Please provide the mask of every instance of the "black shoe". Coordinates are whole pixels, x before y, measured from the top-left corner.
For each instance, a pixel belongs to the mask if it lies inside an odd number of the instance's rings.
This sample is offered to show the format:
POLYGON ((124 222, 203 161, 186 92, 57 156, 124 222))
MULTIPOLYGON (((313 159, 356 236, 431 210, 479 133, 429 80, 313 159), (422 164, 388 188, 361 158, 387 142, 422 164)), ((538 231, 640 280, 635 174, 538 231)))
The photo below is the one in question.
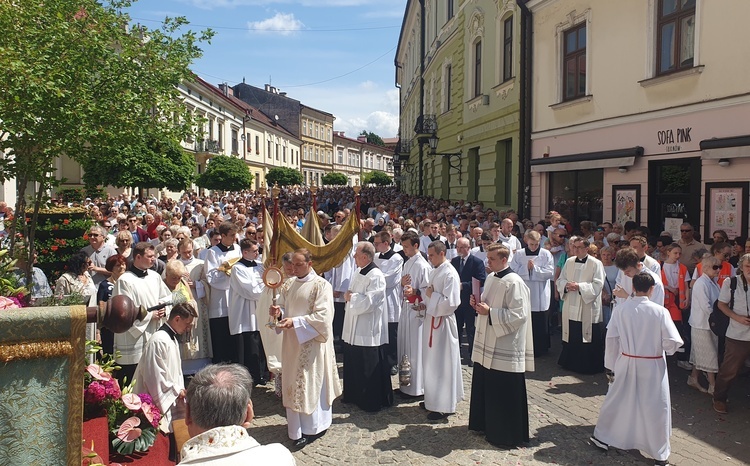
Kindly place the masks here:
POLYGON ((449 414, 437 412, 430 412, 427 417, 427 419, 432 421, 441 420, 447 418, 449 414))
POLYGON ((393 376, 398 374, 399 372, 398 366, 394 365, 391 369, 390 371, 390 375, 393 376))
POLYGON ((298 451, 296 450, 300 450, 303 448, 310 442, 309 438, 303 435, 300 439, 294 440, 292 447, 293 450, 298 451))
POLYGON ((426 409, 425 402, 423 401, 419 403, 419 407, 423 409, 426 409))
POLYGON ((668 460, 655 460, 654 465, 657 466, 669 466, 669 464, 668 460))
POLYGON ((474 362, 471 360, 470 359, 467 363, 467 366, 470 367, 474 367, 474 362))

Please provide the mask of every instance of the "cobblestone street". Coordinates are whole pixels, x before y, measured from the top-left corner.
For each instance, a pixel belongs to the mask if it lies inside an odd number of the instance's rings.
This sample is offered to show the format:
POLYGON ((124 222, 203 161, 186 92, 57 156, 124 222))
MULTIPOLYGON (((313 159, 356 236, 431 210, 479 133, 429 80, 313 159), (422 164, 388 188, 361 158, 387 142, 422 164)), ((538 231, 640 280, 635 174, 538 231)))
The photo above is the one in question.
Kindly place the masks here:
MULTIPOLYGON (((294 455, 300 465, 358 464, 469 465, 486 464, 519 465, 554 464, 565 465, 632 465, 653 464, 652 460, 635 451, 610 450, 606 453, 597 450, 589 442, 606 390, 606 376, 577 376, 562 371, 556 364, 560 344, 558 334, 551 354, 537 359, 537 370, 527 375, 527 382, 532 440, 526 447, 512 450, 502 450, 489 445, 482 436, 467 430, 469 405, 471 369, 463 365, 465 398, 458 406, 458 412, 445 420, 434 423, 427 421, 426 412, 418 406, 418 400, 407 402, 396 397, 396 406, 376 414, 364 413, 355 407, 335 401, 333 425, 325 435, 294 455)), ((691 389, 685 384, 688 373, 670 362, 669 369, 672 392, 673 426, 671 464, 683 466, 703 464, 750 464, 750 418, 749 379, 741 376, 732 389, 729 415, 718 415, 712 410, 709 396, 691 389)), ((256 389, 253 396, 256 417, 250 432, 252 436, 262 444, 277 442, 292 446, 287 436, 283 409, 270 385, 256 389)), ((393 386, 397 388, 397 378, 393 377, 393 386)))

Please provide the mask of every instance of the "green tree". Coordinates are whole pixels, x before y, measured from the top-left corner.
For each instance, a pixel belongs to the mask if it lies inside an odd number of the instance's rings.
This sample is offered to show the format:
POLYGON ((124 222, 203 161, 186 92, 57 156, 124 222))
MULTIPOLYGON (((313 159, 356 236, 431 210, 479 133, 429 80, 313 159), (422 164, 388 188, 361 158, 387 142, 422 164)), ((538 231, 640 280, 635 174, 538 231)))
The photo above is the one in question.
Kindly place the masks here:
POLYGON ((360 134, 360 136, 366 136, 367 140, 368 143, 376 145, 383 147, 386 145, 380 136, 372 132, 369 132, 365 130, 363 130, 360 134))
POLYGON ((183 191, 188 189, 194 178, 195 162, 192 156, 183 149, 178 141, 172 139, 163 141, 151 138, 145 142, 137 141, 128 145, 122 146, 107 154, 101 154, 95 149, 84 154, 81 161, 84 169, 84 181, 87 186, 108 185, 118 187, 166 188, 172 191, 183 191))
POLYGON ((363 177, 362 184, 365 185, 370 184, 374 184, 378 186, 385 186, 393 184, 393 179, 389 175, 384 172, 376 170, 365 174, 363 177))
POLYGON ((94 147, 99 154, 115 153, 122 147, 131 146, 152 137, 156 140, 182 140, 192 131, 194 119, 182 103, 177 84, 192 77, 189 64, 201 55, 199 44, 210 39, 213 33, 209 30, 197 33, 183 29, 188 22, 182 17, 166 18, 158 28, 130 27, 130 19, 125 11, 133 2, 129 0, 25 0, 0 2, 0 28, 3 32, 0 42, 0 114, 2 125, 0 132, 0 150, 6 151, 6 156, 0 160, 0 180, 16 179, 18 224, 11 225, 12 248, 16 229, 20 228, 29 241, 28 257, 33 255, 34 226, 46 192, 55 184, 56 160, 65 153, 78 162, 94 147), (37 185, 30 228, 26 221, 27 187, 37 185))
POLYGON ((234 157, 221 155, 211 158, 205 172, 197 177, 196 183, 201 187, 212 190, 231 191, 239 191, 250 189, 253 181, 253 176, 250 172, 248 167, 241 159, 234 157))
POLYGON ((270 187, 277 183, 280 186, 286 186, 299 185, 303 184, 303 175, 299 170, 286 167, 276 167, 269 170, 266 176, 266 180, 270 187))
POLYGON ((321 180, 324 185, 348 185, 348 179, 346 175, 342 173, 335 172, 331 172, 324 175, 321 180))

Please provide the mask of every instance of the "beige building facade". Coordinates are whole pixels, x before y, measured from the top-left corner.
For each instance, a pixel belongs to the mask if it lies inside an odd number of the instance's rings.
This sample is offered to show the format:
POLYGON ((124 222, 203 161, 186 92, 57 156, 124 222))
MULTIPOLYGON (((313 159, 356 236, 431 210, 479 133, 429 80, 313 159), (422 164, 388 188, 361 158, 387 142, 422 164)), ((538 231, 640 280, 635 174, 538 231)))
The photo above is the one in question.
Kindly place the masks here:
POLYGON ((393 151, 386 146, 384 147, 368 143, 365 136, 354 138, 347 137, 344 132, 334 131, 333 143, 334 148, 333 171, 347 176, 348 186, 362 185, 362 177, 371 171, 381 171, 393 178, 394 174, 393 151))
POLYGON ((748 180, 750 176, 750 129, 745 121, 750 113, 750 86, 745 78, 750 71, 750 60, 729 44, 746 44, 750 38, 750 31, 741 23, 750 12, 750 2, 731 0, 718 3, 705 0, 648 0, 637 2, 605 2, 589 0, 528 0, 533 20, 533 99, 531 149, 531 218, 541 219, 548 210, 557 210, 576 224, 582 220, 625 222, 631 220, 647 226, 655 236, 665 229, 679 239, 679 225, 687 220, 706 238, 716 229, 725 229, 731 238, 748 234, 748 180))

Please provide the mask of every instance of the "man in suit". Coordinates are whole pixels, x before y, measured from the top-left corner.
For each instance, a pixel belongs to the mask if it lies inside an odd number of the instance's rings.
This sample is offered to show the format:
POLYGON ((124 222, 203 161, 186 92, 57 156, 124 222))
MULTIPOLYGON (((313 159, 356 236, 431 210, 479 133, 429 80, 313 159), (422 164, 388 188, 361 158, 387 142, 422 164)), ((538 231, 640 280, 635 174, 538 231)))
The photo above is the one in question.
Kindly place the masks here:
POLYGON ((457 255, 450 261, 459 275, 461 286, 460 294, 461 298, 461 302, 455 312, 460 342, 463 327, 466 326, 466 334, 468 342, 468 350, 467 355, 464 359, 466 363, 469 367, 473 367, 473 362, 471 356, 474 341, 476 312, 470 303, 470 297, 472 293, 472 279, 477 279, 483 287, 486 276, 484 262, 480 259, 470 254, 470 241, 466 238, 459 238, 456 243, 456 247, 457 255))

